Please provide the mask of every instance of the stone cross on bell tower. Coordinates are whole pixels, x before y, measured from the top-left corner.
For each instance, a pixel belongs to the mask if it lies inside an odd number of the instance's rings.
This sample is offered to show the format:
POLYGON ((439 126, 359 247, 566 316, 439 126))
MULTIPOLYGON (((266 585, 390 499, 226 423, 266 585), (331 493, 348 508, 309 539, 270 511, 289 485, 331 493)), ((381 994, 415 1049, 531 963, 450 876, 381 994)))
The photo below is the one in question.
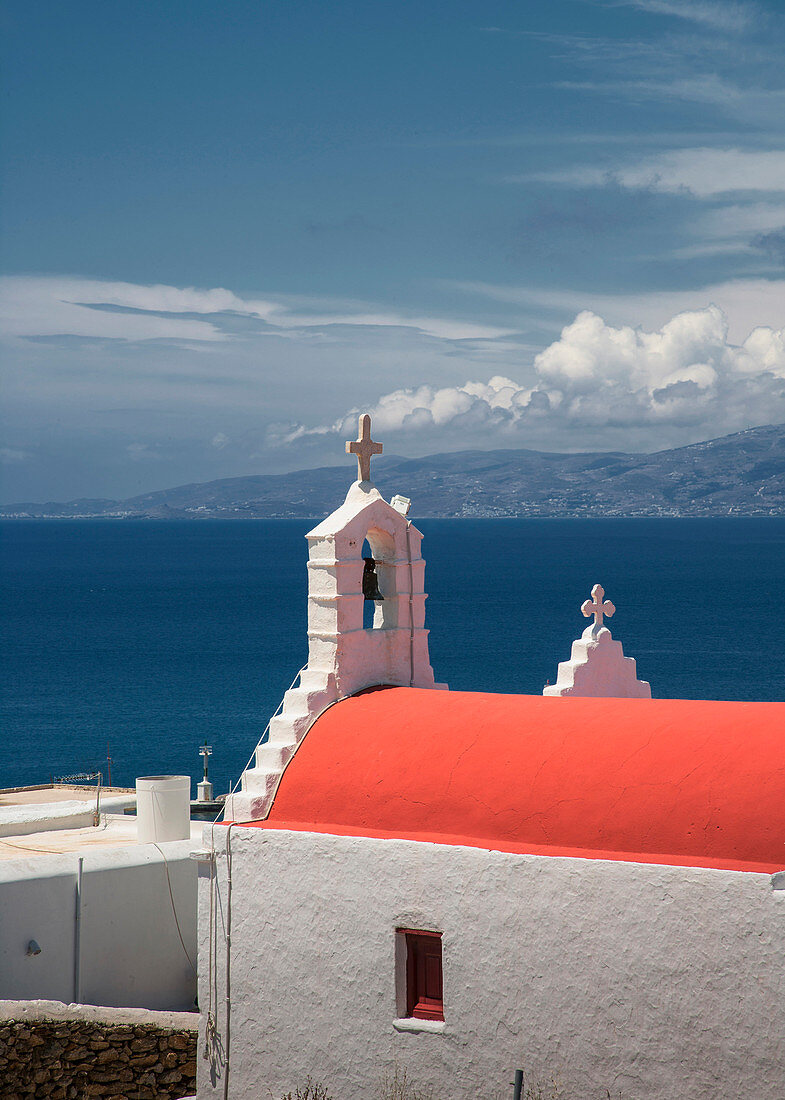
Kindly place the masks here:
POLYGON ((354 441, 347 441, 345 445, 346 453, 355 454, 358 462, 358 482, 370 482, 370 463, 372 455, 381 454, 383 450, 383 444, 371 440, 371 418, 369 414, 364 414, 359 417, 358 439, 354 441))
POLYGON ((223 820, 246 821, 266 818, 283 771, 316 718, 332 703, 367 689, 384 687, 445 688, 436 682, 430 661, 425 617, 424 562, 421 551, 422 534, 406 517, 409 501, 400 496, 388 503, 371 481, 371 456, 382 453, 382 444, 371 440, 371 416, 364 414, 359 417, 358 439, 346 443, 346 452, 358 458, 358 479, 349 486, 344 502, 306 535, 309 547, 308 570, 308 665, 299 672, 299 684, 285 692, 282 709, 269 720, 269 736, 257 745, 254 764, 243 772, 241 790, 227 797, 223 820), (375 566, 379 594, 372 626, 365 626, 363 578, 368 555, 375 566))

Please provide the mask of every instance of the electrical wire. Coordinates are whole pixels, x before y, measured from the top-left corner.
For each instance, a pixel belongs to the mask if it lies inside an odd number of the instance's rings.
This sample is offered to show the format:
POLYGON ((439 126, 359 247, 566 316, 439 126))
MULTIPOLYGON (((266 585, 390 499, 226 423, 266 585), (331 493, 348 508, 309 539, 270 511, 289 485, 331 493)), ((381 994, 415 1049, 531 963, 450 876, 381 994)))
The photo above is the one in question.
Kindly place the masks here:
MULTIPOLYGON (((242 781, 242 776, 249 768, 256 755, 257 748, 264 743, 265 736, 268 734, 272 720, 280 713, 284 705, 286 694, 293 689, 296 682, 301 675, 308 667, 307 661, 296 674, 289 687, 282 698, 275 711, 268 721, 266 726, 259 740, 253 750, 244 769, 242 770, 238 779, 229 792, 229 798, 236 792, 242 781)), ((220 810, 210 825, 214 826, 224 810, 220 810)), ((213 840, 213 831, 211 831, 211 844, 213 840)))
MULTIPOLYGON (((209 897, 208 950, 208 1000, 205 1025, 205 1044, 203 1054, 205 1060, 209 1059, 211 1046, 215 1046, 217 1033, 216 1028, 216 1021, 213 1011, 214 989, 213 947, 214 937, 214 909, 215 891, 213 881, 215 874, 215 864, 214 853, 212 853, 209 861, 210 875, 210 881, 208 889, 209 897)), ((217 989, 215 989, 215 998, 217 1001, 217 989)))
POLYGON ((225 984, 225 1034, 224 1057, 224 1100, 228 1100, 231 1040, 231 985, 230 981, 231 943, 231 910, 232 888, 232 866, 231 833, 234 824, 230 823, 227 828, 226 837, 227 881, 226 900, 226 956, 225 965, 226 969, 225 984))
POLYGON ((172 910, 177 930, 181 945, 191 968, 195 976, 197 976, 197 971, 192 961, 189 953, 186 947, 181 930, 173 894, 167 858, 158 843, 153 842, 153 846, 158 850, 163 860, 172 910))
POLYGON ((415 630, 413 614, 413 602, 414 588, 412 555, 410 534, 411 522, 407 518, 406 523, 406 535, 409 582, 409 596, 408 603, 409 607, 410 633, 409 645, 410 655, 410 687, 414 687, 415 677, 415 661, 414 657, 415 641, 415 630))
MULTIPOLYGON (((225 1043, 221 1051, 217 1019, 213 1012, 218 1003, 218 925, 216 907, 221 905, 221 892, 217 873, 214 829, 224 809, 210 823, 210 857, 208 959, 208 1001, 203 1058, 209 1059, 212 1051, 222 1055, 224 1070, 224 1099, 228 1100, 230 1049, 231 1006, 230 997, 232 862, 231 831, 238 823, 232 822, 227 823, 225 850, 227 865, 226 890, 226 910, 224 922, 225 961, 225 1043)), ((414 658, 415 630, 413 608, 414 584, 410 532, 411 521, 406 520, 406 533, 409 579, 410 676, 410 687, 415 682, 414 658)), ((233 796, 241 785, 243 774, 250 769, 258 748, 264 741, 273 719, 282 711, 286 696, 309 665, 305 663, 295 676, 265 728, 246 765, 228 795, 233 796)), ((344 698, 340 696, 326 705, 311 721, 309 728, 329 709, 344 698)), ((280 771, 273 797, 274 798, 287 764, 280 771)))
MULTIPOLYGON (((217 909, 223 910, 221 903, 221 893, 215 860, 215 827, 223 811, 222 809, 210 823, 210 870, 209 897, 208 964, 208 1002, 203 1057, 206 1061, 213 1055, 222 1061, 224 1069, 224 1097, 228 1095, 230 1014, 229 989, 230 982, 231 914, 231 856, 230 839, 233 823, 228 823, 226 838, 227 872, 226 899, 226 912, 223 924, 226 949, 225 1042, 222 1048, 218 1026, 217 1012, 218 996, 218 948, 219 938, 217 909)), ((286 691, 275 711, 268 721, 242 772, 230 791, 230 797, 235 794, 241 784, 243 775, 250 767, 259 745, 263 744, 273 719, 282 711, 286 695, 286 691)), ((288 690, 292 690, 296 682, 307 667, 307 661, 294 677, 288 690)))

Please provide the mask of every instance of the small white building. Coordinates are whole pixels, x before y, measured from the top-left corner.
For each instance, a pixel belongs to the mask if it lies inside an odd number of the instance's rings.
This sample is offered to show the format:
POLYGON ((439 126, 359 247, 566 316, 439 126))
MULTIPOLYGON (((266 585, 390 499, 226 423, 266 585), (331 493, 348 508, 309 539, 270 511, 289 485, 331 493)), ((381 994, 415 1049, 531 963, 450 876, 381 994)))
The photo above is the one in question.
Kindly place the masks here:
POLYGON ((309 534, 309 662, 227 811, 233 821, 205 829, 200 857, 200 1002, 202 1017, 199 1099, 279 1097, 313 1080, 344 1100, 380 1095, 379 1081, 397 1070, 436 1100, 491 1100, 512 1096, 516 1069, 530 1088, 556 1081, 565 1100, 715 1100, 719 1097, 785 1098, 785 704, 655 700, 601 622, 612 611, 596 587, 586 612, 595 620, 547 697, 439 691, 428 659, 421 535, 405 519, 406 501, 387 504, 369 482, 370 425, 361 421, 361 474, 341 508, 309 534), (363 592, 380 594, 373 626, 363 626, 363 592))
POLYGON ((105 1006, 192 1011, 196 1002, 196 866, 189 856, 203 826, 188 824, 188 801, 182 840, 138 843, 136 817, 122 813, 137 802, 134 791, 105 791, 97 810, 95 789, 56 787, 0 791, 0 1001, 47 1000, 105 1006))

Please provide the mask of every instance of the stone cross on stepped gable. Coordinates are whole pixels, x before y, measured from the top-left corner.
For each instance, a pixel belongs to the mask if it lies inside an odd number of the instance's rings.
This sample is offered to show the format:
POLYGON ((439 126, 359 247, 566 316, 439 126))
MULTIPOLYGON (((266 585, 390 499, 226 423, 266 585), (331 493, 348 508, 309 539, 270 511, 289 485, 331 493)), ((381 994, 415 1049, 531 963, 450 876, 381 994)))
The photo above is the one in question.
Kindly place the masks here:
POLYGON ((615 608, 612 602, 604 599, 605 593, 601 585, 595 584, 591 591, 592 599, 584 602, 580 608, 586 618, 593 617, 594 622, 586 627, 579 639, 573 641, 570 660, 559 663, 556 683, 543 688, 544 696, 611 697, 651 699, 650 683, 638 679, 635 659, 624 656, 622 644, 613 638, 609 629, 603 627, 603 619, 614 614, 615 608))
POLYGON ((595 584, 591 591, 592 600, 586 600, 581 606, 582 613, 586 617, 594 616, 593 632, 598 632, 603 626, 603 616, 612 617, 616 610, 614 604, 608 600, 604 600, 605 592, 601 585, 595 584))
POLYGON ((362 414, 359 419, 358 439, 354 441, 346 441, 346 453, 356 454, 358 464, 358 482, 370 482, 370 462, 373 455, 383 453, 383 444, 371 440, 371 418, 369 414, 362 414))

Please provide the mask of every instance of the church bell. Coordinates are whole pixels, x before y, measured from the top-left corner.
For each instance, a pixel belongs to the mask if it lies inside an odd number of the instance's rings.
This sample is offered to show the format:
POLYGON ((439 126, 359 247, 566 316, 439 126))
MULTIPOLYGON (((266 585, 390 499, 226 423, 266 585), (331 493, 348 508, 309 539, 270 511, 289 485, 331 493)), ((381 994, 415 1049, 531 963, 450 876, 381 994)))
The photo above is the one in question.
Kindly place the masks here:
POLYGON ((375 569, 376 562, 374 558, 367 556, 364 560, 364 567, 362 579, 362 590, 365 601, 383 601, 384 597, 379 590, 378 583, 378 578, 375 569))

